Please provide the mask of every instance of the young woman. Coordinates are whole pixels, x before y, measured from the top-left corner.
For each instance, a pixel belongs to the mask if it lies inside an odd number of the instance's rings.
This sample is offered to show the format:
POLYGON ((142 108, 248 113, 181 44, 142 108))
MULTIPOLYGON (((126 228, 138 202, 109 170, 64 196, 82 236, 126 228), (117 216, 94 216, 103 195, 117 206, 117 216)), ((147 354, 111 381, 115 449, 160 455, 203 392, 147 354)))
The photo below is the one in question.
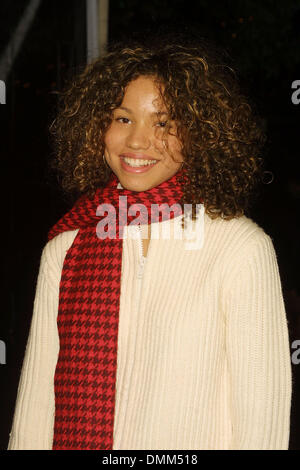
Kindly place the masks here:
POLYGON ((62 186, 67 194, 75 195, 75 204, 49 232, 49 238, 42 254, 32 321, 19 387, 9 449, 288 449, 292 384, 288 328, 276 255, 271 238, 245 212, 252 201, 262 174, 261 152, 265 139, 258 117, 241 91, 234 73, 205 41, 173 41, 160 39, 156 42, 113 46, 106 55, 87 67, 65 91, 54 127, 57 147, 55 165, 60 173, 62 186))

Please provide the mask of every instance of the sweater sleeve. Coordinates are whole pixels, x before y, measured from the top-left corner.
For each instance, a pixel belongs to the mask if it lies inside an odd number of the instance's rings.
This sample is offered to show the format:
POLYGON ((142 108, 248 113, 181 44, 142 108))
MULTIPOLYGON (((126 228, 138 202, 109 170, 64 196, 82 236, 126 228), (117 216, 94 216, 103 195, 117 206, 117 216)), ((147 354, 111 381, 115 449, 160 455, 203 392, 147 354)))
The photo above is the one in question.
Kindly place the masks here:
POLYGON ((232 432, 231 450, 288 450, 289 443, 292 382, 288 327, 276 255, 271 238, 264 232, 260 233, 245 251, 243 256, 238 260, 228 280, 225 298, 226 340, 225 344, 230 384, 230 401, 232 432))
POLYGON ((8 450, 46 450, 52 448, 52 440, 54 413, 54 396, 53 381, 58 351, 58 335, 56 329, 56 320, 58 304, 57 294, 49 284, 47 272, 47 244, 42 254, 36 288, 32 319, 19 383, 13 423, 9 441, 8 450))
POLYGON ((51 450, 52 448, 55 408, 54 377, 59 350, 59 339, 57 325, 57 320, 59 296, 59 286, 64 258, 78 231, 63 232, 47 243, 42 253, 36 287, 32 319, 23 362, 19 384, 12 427, 8 446, 8 450, 51 450))

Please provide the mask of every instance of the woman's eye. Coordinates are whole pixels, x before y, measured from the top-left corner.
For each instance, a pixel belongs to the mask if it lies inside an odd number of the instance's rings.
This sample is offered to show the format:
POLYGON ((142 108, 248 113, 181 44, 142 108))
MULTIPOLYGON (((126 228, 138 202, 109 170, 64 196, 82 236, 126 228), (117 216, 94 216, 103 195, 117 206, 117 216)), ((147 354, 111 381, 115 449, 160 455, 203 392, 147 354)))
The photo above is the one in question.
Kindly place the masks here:
MULTIPOLYGON (((123 123, 127 123, 131 120, 125 117, 119 117, 115 119, 117 120, 115 121, 118 121, 123 123)), ((166 126, 168 122, 169 121, 161 121, 157 123, 158 126, 162 128, 166 127, 166 126)))
POLYGON ((160 122, 158 123, 159 127, 166 127, 167 123, 167 121, 162 121, 164 122, 160 122))
POLYGON ((128 121, 129 121, 129 119, 124 117, 123 117, 116 118, 116 121, 120 121, 123 122, 123 120, 128 121))

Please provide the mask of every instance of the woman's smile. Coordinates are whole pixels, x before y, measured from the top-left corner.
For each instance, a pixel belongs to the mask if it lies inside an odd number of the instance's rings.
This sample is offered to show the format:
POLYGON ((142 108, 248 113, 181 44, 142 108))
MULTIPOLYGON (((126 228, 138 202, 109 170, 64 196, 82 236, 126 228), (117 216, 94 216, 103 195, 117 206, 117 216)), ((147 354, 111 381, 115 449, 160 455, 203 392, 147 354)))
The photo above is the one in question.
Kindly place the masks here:
POLYGON ((120 155, 122 167, 125 171, 136 173, 143 173, 150 170, 154 166, 158 163, 158 160, 146 155, 138 155, 130 153, 120 155))

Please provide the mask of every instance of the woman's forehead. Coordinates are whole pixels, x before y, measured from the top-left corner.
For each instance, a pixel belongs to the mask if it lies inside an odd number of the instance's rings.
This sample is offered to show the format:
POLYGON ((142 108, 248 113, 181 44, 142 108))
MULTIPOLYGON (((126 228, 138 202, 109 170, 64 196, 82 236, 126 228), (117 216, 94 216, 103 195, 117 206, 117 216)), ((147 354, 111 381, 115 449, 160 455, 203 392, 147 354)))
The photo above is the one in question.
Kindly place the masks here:
POLYGON ((124 110, 129 112, 134 110, 131 108, 137 107, 144 108, 153 114, 160 115, 164 114, 168 114, 168 110, 164 102, 161 92, 156 83, 152 78, 142 76, 129 82, 125 90, 122 101, 120 107, 124 110))

